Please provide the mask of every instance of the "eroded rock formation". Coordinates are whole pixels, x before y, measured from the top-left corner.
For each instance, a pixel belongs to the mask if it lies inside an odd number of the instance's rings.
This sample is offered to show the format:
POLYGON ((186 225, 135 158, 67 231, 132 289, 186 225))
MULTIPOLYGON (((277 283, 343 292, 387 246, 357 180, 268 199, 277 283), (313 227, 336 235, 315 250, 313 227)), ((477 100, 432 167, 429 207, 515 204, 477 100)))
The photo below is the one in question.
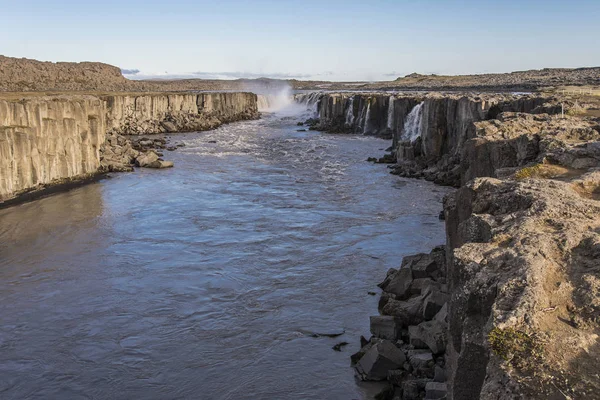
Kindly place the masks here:
POLYGON ((128 171, 135 164, 148 167, 167 167, 169 163, 152 156, 152 160, 145 159, 135 162, 142 155, 124 135, 132 135, 212 129, 224 123, 258 117, 256 95, 249 93, 204 93, 200 94, 161 94, 94 96, 88 95, 34 96, 7 96, 0 100, 0 203, 26 192, 75 180, 84 180, 106 171, 128 171))
POLYGON ((38 97, 19 100, 0 100, 0 201, 7 199, 24 190, 42 184, 61 181, 96 173, 100 167, 100 149, 104 143, 106 127, 104 103, 101 99, 91 96, 77 97, 38 97))
POLYGON ((107 129, 120 134, 129 135, 136 135, 157 133, 198 131, 213 129, 224 123, 248 119, 254 119, 258 117, 257 96, 251 93, 202 93, 200 94, 151 94, 108 96, 102 98, 106 104, 106 113, 107 129))
MULTIPOLYGON (((600 206, 597 200, 600 192, 600 119, 542 114, 517 113, 506 111, 469 124, 464 140, 457 140, 455 146, 441 147, 442 151, 429 153, 434 166, 450 154, 453 158, 453 173, 464 186, 444 199, 444 212, 447 233, 445 270, 434 266, 440 262, 425 255, 406 257, 399 271, 391 270, 382 285, 381 316, 371 317, 372 337, 369 343, 389 340, 410 359, 416 356, 413 352, 426 345, 428 352, 414 363, 396 363, 388 371, 389 389, 381 395, 390 399, 440 398, 457 399, 497 399, 600 398, 599 367, 600 277, 598 244, 600 240, 600 206), (447 306, 447 325, 426 320, 438 321, 436 314, 447 306), (433 365, 443 369, 446 386, 436 380, 433 365), (437 289, 436 297, 422 295, 423 286, 437 289), (445 271, 445 275, 430 275, 437 270, 445 271), (417 283, 419 279, 428 278, 428 284, 417 283)), ((376 369, 376 375, 365 373, 360 361, 365 351, 354 357, 360 378, 383 377, 379 367, 388 358, 383 351, 369 366, 376 369)), ((437 131, 422 130, 423 137, 441 134, 437 131)), ((547 111, 553 107, 545 106, 532 108, 533 112, 547 111)))

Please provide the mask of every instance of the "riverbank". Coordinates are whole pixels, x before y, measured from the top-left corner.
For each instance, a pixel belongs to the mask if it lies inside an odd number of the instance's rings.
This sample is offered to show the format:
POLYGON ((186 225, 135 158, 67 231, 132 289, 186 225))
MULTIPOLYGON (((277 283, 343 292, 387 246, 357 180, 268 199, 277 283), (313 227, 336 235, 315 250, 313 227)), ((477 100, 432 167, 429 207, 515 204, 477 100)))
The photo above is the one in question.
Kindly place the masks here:
POLYGON ((381 398, 432 399, 598 398, 598 322, 600 318, 600 274, 596 246, 600 241, 597 217, 600 158, 600 119, 581 116, 565 99, 515 96, 496 98, 474 96, 405 98, 396 94, 311 94, 300 99, 315 112, 314 128, 377 134, 383 130, 394 139, 391 158, 396 159, 395 174, 417 177, 461 188, 445 198, 446 245, 430 255, 421 254, 405 258, 398 270, 391 269, 381 286, 380 315, 371 318, 372 339, 362 341, 363 349, 352 357, 360 379, 388 381, 390 385, 381 398))
POLYGON ((254 93, 224 93, 115 94, 109 95, 79 94, 64 94, 52 96, 20 95, 6 92, 0 96, 0 202, 25 200, 31 198, 32 193, 44 193, 64 186, 64 182, 85 182, 87 178, 107 172, 131 170, 132 166, 163 168, 172 166, 171 162, 163 160, 157 152, 146 148, 132 145, 131 141, 123 135, 145 135, 161 133, 200 131, 213 129, 225 123, 258 118, 257 97, 254 93))
POLYGON ((372 399, 379 389, 370 384, 356 383, 347 357, 360 349, 356 338, 369 332, 369 316, 378 305, 371 280, 405 255, 424 250, 444 240, 443 225, 438 218, 441 202, 448 189, 423 181, 395 177, 383 166, 364 162, 368 156, 384 150, 390 142, 371 137, 297 132, 296 120, 265 113, 261 119, 228 124, 211 131, 149 136, 153 140, 169 136, 172 144, 185 144, 173 152, 164 149, 165 158, 175 163, 174 169, 139 169, 26 204, 0 211, 0 303, 6 305, 0 316, 0 369, 7 378, 0 381, 0 390, 5 398, 66 398, 95 395, 120 399, 197 398, 198 393, 209 399, 272 398, 293 400, 318 399, 372 399), (343 341, 350 343, 338 352, 331 348, 343 341))

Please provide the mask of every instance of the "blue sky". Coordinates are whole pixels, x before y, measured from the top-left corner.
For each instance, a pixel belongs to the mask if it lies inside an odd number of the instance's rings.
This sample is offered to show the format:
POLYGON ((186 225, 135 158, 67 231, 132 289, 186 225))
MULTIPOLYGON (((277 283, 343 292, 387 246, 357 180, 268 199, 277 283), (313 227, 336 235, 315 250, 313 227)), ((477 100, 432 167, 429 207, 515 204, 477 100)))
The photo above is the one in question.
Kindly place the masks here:
POLYGON ((600 0, 586 1, 512 1, 474 1, 306 0, 298 1, 246 0, 144 1, 132 0, 76 1, 0 0, 0 54, 51 61, 101 61, 127 69, 140 71, 137 76, 165 75, 211 77, 262 76, 333 80, 388 80, 414 72, 448 74, 499 72, 550 67, 600 66, 600 0))

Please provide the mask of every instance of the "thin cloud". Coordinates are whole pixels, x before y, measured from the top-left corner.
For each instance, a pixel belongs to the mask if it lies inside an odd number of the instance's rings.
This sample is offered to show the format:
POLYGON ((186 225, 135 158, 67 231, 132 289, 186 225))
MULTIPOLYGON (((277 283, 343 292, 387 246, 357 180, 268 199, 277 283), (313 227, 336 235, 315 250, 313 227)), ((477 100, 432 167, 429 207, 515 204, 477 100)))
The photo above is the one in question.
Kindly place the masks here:
POLYGON ((140 73, 140 70, 138 69, 124 69, 122 68, 121 70, 122 74, 127 75, 135 75, 140 73))
POLYGON ((312 76, 308 74, 290 73, 263 73, 241 72, 232 72, 226 71, 224 72, 194 72, 191 74, 195 77, 205 79, 255 79, 260 78, 283 79, 306 79, 312 76))

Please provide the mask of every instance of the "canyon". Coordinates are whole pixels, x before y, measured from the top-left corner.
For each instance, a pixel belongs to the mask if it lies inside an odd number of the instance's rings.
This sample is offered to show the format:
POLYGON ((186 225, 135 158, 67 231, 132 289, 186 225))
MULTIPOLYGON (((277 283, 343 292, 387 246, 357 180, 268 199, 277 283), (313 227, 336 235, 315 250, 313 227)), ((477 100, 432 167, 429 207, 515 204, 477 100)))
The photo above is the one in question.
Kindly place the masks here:
MULTIPOLYGON (((388 93, 366 85, 362 91, 302 91, 284 100, 303 111, 290 117, 300 135, 316 131, 364 137, 385 138, 391 145, 385 154, 373 154, 375 163, 388 164, 390 172, 402 178, 418 178, 455 189, 445 195, 440 219, 445 220, 445 243, 428 252, 407 256, 380 277, 371 276, 373 287, 380 280, 379 314, 370 317, 371 338, 361 338, 360 349, 351 360, 361 380, 386 382, 380 399, 544 399, 599 398, 598 353, 600 310, 600 271, 598 267, 600 232, 598 196, 600 189, 600 118, 586 112, 595 100, 561 96, 558 92, 516 93, 502 91, 400 92, 402 82, 413 88, 468 88, 535 89, 552 84, 597 84, 597 69, 546 71, 511 76, 471 77, 449 81, 438 77, 408 76, 388 93)), ((249 92, 198 92, 198 87, 209 82, 127 82, 116 68, 99 63, 71 64, 34 63, 4 58, 0 60, 1 90, 8 91, 0 96, 0 201, 8 205, 44 188, 94 177, 105 172, 130 171, 133 165, 169 167, 147 135, 207 131, 231 122, 258 119, 261 111, 281 106, 281 97, 265 95, 282 84, 249 92), (82 92, 45 93, 62 90, 82 92), (98 76, 111 76, 106 82, 98 76)), ((291 157, 288 146, 262 157, 291 157)), ((301 147, 303 158, 319 149, 301 147)), ((248 81, 227 84, 246 87, 248 81)))

